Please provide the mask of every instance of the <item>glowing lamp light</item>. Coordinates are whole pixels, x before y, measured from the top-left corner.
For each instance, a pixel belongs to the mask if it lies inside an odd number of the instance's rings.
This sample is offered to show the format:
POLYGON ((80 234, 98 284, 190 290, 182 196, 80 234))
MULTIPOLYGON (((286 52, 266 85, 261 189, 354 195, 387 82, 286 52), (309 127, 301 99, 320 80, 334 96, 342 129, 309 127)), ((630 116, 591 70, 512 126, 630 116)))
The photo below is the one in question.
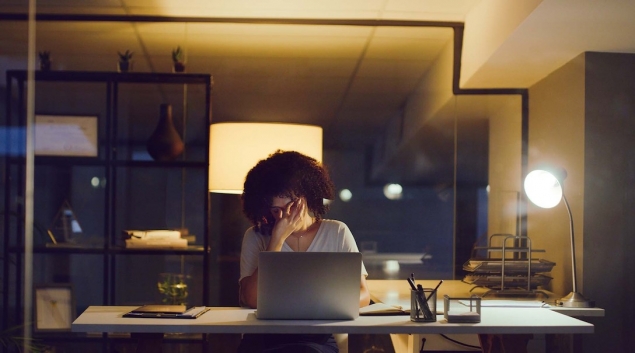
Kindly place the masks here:
POLYGON ((542 208, 552 208, 559 204, 563 196, 563 189, 557 177, 553 174, 544 170, 534 170, 528 174, 525 180, 524 185, 525 190, 528 197, 533 203, 542 208))
POLYGON ((578 293, 577 286, 577 272, 576 268, 574 227, 571 210, 563 190, 563 182, 567 175, 565 170, 556 168, 551 170, 543 169, 538 169, 530 172, 526 177, 524 183, 525 193, 531 202, 542 208, 552 208, 559 204, 561 200, 564 202, 569 216, 571 253, 572 265, 572 273, 573 291, 566 296, 556 301, 556 305, 567 307, 593 307, 594 303, 586 299, 582 294, 578 293))
POLYGON ((322 128, 317 126, 296 124, 270 123, 254 123, 241 122, 237 123, 218 123, 210 125, 209 168, 209 191, 217 193, 241 194, 245 178, 249 170, 256 165, 258 161, 266 158, 277 150, 294 151, 307 155, 321 162, 322 158, 322 128))

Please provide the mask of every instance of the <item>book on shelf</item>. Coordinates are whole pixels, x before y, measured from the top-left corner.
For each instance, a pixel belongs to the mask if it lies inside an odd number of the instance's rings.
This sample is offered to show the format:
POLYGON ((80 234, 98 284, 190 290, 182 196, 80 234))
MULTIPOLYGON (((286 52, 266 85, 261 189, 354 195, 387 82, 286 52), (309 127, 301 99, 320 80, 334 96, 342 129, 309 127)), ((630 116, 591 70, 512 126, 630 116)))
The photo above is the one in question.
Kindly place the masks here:
POLYGON ((128 248, 186 248, 188 244, 187 239, 178 238, 176 239, 149 239, 147 240, 131 238, 132 239, 125 239, 125 247, 128 248))
POLYGON ((141 240, 159 240, 180 239, 182 234, 180 230, 123 230, 124 236, 127 238, 141 240))

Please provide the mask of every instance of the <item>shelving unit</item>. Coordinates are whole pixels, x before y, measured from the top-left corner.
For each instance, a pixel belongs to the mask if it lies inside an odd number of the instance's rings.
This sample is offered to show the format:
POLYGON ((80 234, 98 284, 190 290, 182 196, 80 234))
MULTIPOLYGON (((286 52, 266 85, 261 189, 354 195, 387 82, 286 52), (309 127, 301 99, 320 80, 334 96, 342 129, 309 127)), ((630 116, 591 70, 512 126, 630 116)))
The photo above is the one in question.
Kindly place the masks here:
POLYGON ((546 286, 552 278, 544 274, 551 271, 555 263, 542 259, 536 259, 532 257, 532 253, 544 253, 545 249, 533 249, 530 237, 507 234, 492 234, 489 239, 487 247, 474 247, 475 251, 486 250, 486 258, 473 258, 464 264, 463 269, 468 272, 463 281, 478 287, 484 287, 489 289, 484 295, 490 294, 505 295, 544 295, 544 292, 537 288, 541 286, 546 286), (493 245, 496 239, 500 239, 500 246, 493 245))
MULTIPOLYGON (((158 272, 179 272, 191 275, 190 298, 192 305, 210 305, 210 282, 211 250, 209 211, 210 200, 207 188, 209 153, 209 126, 211 122, 211 101, 212 77, 206 74, 140 73, 51 71, 35 73, 36 99, 36 114, 97 116, 98 126, 98 157, 48 156, 35 156, 34 220, 37 224, 34 236, 34 283, 70 283, 74 285, 76 307, 78 313, 90 305, 133 305, 156 302, 158 272), (169 162, 152 161, 146 151, 144 142, 157 124, 160 103, 168 103, 174 106, 177 128, 185 144, 185 151, 177 160, 169 162), (182 249, 126 249, 121 234, 123 229, 162 229, 167 228, 187 228, 195 237, 195 242, 182 249), (74 244, 52 244, 45 233, 62 200, 70 200, 83 231, 83 237, 74 244)), ((5 125, 10 132, 5 146, 10 153, 5 161, 4 186, 2 302, 3 309, 2 329, 29 322, 22 314, 23 303, 24 213, 26 160, 25 145, 27 71, 10 69, 6 74, 7 83, 5 125)), ((80 337, 69 332, 36 334, 46 342, 64 341, 81 343, 101 341, 105 352, 121 338, 97 337, 80 337)), ((205 338, 193 339, 205 349, 205 338)))

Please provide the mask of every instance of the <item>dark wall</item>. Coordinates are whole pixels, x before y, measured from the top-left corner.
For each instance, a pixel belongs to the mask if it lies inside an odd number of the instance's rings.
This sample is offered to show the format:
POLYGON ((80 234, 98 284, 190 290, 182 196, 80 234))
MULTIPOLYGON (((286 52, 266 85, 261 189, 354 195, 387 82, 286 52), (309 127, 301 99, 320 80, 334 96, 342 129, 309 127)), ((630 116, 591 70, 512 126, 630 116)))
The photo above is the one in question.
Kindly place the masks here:
POLYGON ((635 272, 635 257, 632 252, 635 248, 635 220, 633 216, 635 202, 635 128, 635 54, 586 53, 585 120, 584 257, 584 269, 583 273, 585 296, 595 300, 606 310, 606 318, 596 320, 596 334, 585 341, 585 352, 603 351, 622 352, 632 351, 632 338, 635 334, 635 307, 631 294, 635 292, 635 283, 632 279, 635 272))

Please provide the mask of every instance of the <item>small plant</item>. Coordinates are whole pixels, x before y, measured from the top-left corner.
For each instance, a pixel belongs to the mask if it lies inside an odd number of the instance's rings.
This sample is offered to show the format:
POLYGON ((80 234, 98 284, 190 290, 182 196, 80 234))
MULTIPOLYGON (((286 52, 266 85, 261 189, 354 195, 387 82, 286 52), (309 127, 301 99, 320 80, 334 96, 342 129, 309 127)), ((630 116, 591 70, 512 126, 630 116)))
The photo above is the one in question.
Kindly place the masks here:
POLYGON ((131 60, 134 53, 135 52, 129 51, 131 50, 126 50, 125 53, 118 52, 118 54, 120 58, 120 62, 128 62, 131 60))
POLYGON ((40 69, 43 71, 49 71, 51 67, 51 64, 50 51, 39 51, 38 54, 39 59, 40 63, 40 69))
POLYGON ((188 296, 188 286, 187 281, 191 278, 187 275, 172 273, 160 273, 160 279, 157 283, 159 293, 163 295, 162 302, 167 304, 180 305, 184 305, 188 296))
POLYGON ((133 55, 133 52, 127 49, 124 53, 118 52, 119 58, 118 67, 118 71, 121 72, 127 72, 132 69, 131 68, 132 64, 131 60, 133 55))
POLYGON ((173 62, 177 63, 178 62, 183 62, 183 56, 184 54, 180 46, 176 47, 178 48, 172 50, 172 58, 173 62))
POLYGON ((177 46, 177 48, 172 50, 173 70, 175 72, 184 72, 185 70, 185 66, 183 61, 184 59, 184 53, 180 46, 177 46))

